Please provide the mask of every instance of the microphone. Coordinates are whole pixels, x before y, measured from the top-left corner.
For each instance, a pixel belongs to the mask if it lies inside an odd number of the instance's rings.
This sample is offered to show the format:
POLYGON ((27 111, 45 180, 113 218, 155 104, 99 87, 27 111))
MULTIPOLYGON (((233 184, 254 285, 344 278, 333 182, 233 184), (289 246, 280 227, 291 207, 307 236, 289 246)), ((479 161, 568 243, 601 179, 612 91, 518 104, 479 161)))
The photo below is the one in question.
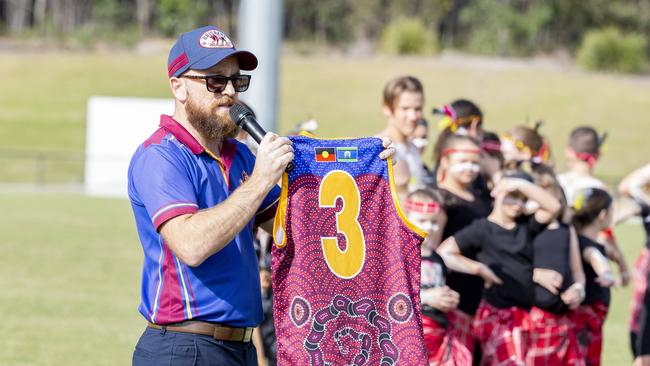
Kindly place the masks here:
MULTIPOLYGON (((239 103, 235 103, 230 108, 229 115, 236 125, 244 130, 259 144, 266 134, 266 132, 258 123, 252 111, 248 108, 239 103)), ((288 173, 292 171, 295 165, 290 161, 285 170, 288 173)))

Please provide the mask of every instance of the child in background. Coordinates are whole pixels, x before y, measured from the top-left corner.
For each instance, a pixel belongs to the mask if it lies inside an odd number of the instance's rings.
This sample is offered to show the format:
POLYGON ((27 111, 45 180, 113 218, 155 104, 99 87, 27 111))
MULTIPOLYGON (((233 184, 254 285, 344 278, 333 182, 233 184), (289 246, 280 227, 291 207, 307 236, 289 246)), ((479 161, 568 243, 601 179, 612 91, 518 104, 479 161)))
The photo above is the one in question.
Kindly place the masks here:
POLYGON ((606 132, 600 137, 594 128, 589 126, 581 126, 572 130, 565 152, 567 171, 558 175, 558 180, 567 198, 568 202, 573 202, 578 191, 588 188, 599 188, 607 191, 606 185, 601 181, 593 176, 594 172, 595 166, 601 155, 601 148, 607 137, 606 132))
MULTIPOLYGON (((443 119, 438 122, 439 134, 433 149, 434 163, 434 169, 432 173, 434 179, 433 186, 436 187, 442 181, 443 175, 439 168, 440 160, 443 156, 442 152, 448 144, 447 139, 456 136, 465 136, 470 137, 478 141, 482 140, 483 132, 483 114, 479 107, 471 101, 464 99, 458 99, 449 104, 445 105, 441 108, 433 108, 433 115, 444 115, 443 119)), ((486 182, 480 177, 473 182, 474 190, 489 197, 489 193, 486 182)))
MULTIPOLYGON (((442 197, 443 210, 447 216, 447 222, 442 231, 442 240, 454 234, 477 219, 486 217, 491 209, 491 203, 488 197, 478 191, 474 184, 479 174, 479 164, 481 151, 477 142, 472 137, 457 135, 449 135, 440 146, 439 171, 441 179, 438 185, 439 192, 442 197)), ((446 314, 449 321, 449 331, 467 347, 474 355, 475 361, 479 358, 477 353, 474 353, 475 343, 472 326, 474 316, 481 300, 483 288, 483 283, 481 279, 475 276, 451 271, 447 279, 447 285, 460 294, 460 302, 457 309, 451 310, 446 314)), ((474 253, 468 252, 462 254, 472 258, 474 253)))
POLYGON ((495 133, 485 131, 480 144, 481 151, 482 150, 480 163, 481 169, 481 174, 487 183, 489 189, 493 189, 496 183, 500 179, 504 166, 504 157, 501 151, 501 144, 499 136, 495 133))
POLYGON ((483 365, 525 365, 528 341, 529 323, 528 311, 533 304, 534 295, 533 274, 533 240, 557 215, 562 207, 555 197, 532 183, 532 179, 524 173, 519 172, 511 175, 507 175, 498 182, 493 192, 495 199, 495 206, 489 216, 475 221, 443 242, 438 251, 450 269, 481 277, 485 282, 486 288, 474 322, 476 336, 480 343, 483 355, 483 365), (524 208, 528 199, 534 199, 539 206, 534 215, 524 216, 524 208), (469 252, 475 253, 476 261, 461 254, 469 252))
POLYGON ((622 212, 616 212, 616 224, 632 216, 639 216, 644 227, 646 236, 644 248, 635 262, 633 282, 633 295, 631 304, 630 327, 630 334, 632 350, 635 357, 640 354, 640 339, 638 339, 638 334, 640 330, 640 319, 642 310, 644 306, 644 299, 647 289, 647 279, 650 272, 650 164, 645 166, 634 171, 625 177, 619 185, 618 190, 621 195, 632 199, 633 201, 631 208, 622 212))
MULTIPOLYGON (((593 176, 595 166, 601 155, 602 147, 607 137, 607 132, 600 137, 594 128, 589 126, 576 127, 571 133, 566 151, 567 171, 558 175, 558 180, 563 189, 568 202, 573 202, 576 198, 577 192, 581 191, 588 188, 598 188, 607 191, 607 185, 593 176)), ((620 285, 627 286, 630 278, 627 264, 611 228, 605 228, 599 235, 598 240, 605 245, 608 257, 617 264, 620 275, 620 285)))
POLYGON ((607 259, 604 246, 597 241, 599 232, 611 226, 613 213, 612 204, 612 197, 604 190, 597 188, 588 188, 577 192, 573 205, 574 212, 572 222, 579 234, 579 243, 586 279, 586 296, 583 304, 576 309, 573 316, 575 329, 579 341, 580 351, 586 362, 586 366, 596 366, 600 365, 602 345, 602 328, 607 314, 610 301, 610 288, 614 283, 614 278, 607 259))
MULTIPOLYGON (((429 129, 429 125, 426 119, 420 119, 417 123, 415 128, 410 138, 411 143, 416 147, 421 157, 422 157, 429 143, 428 137, 429 129)), ((431 185, 434 181, 433 176, 431 172, 427 166, 423 163, 424 174, 422 178, 421 185, 431 185)))
POLYGON ((539 132, 542 122, 538 120, 532 128, 521 125, 517 126, 502 134, 501 139, 501 149, 504 159, 504 170, 523 170, 532 171, 533 166, 548 162, 550 158, 550 152, 549 147, 545 139, 539 132))
POLYGON ((446 220, 445 213, 441 210, 440 201, 435 192, 429 189, 418 189, 407 196, 404 206, 408 219, 430 235, 422 244, 421 251, 422 260, 421 265, 421 287, 422 317, 425 343, 428 353, 428 358, 430 365, 460 366, 470 365, 472 361, 472 356, 468 349, 448 332, 448 320, 445 314, 458 306, 459 294, 446 286, 447 269, 442 259, 435 251, 440 241, 440 236, 446 220))
MULTIPOLYGON (((532 366, 559 365, 584 365, 570 316, 570 311, 578 307, 585 298, 585 281, 577 235, 573 227, 556 219, 533 240, 534 258, 533 280, 535 284, 535 297, 534 304, 529 313, 531 326, 530 337, 530 347, 527 354, 527 365, 532 366)), ((562 191, 551 168, 540 164, 533 171, 534 182, 558 199, 564 210, 567 205, 562 191)))

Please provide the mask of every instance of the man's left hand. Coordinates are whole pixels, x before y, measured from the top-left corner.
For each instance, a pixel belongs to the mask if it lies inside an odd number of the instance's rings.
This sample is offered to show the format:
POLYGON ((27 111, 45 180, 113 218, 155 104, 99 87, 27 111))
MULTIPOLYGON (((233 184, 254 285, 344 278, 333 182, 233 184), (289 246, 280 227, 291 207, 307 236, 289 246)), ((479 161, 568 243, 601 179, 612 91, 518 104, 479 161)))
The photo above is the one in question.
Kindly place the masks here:
POLYGON ((394 147, 390 146, 392 145, 392 141, 390 138, 386 137, 382 137, 382 145, 385 149, 379 155, 382 160, 385 160, 393 157, 396 151, 394 147))

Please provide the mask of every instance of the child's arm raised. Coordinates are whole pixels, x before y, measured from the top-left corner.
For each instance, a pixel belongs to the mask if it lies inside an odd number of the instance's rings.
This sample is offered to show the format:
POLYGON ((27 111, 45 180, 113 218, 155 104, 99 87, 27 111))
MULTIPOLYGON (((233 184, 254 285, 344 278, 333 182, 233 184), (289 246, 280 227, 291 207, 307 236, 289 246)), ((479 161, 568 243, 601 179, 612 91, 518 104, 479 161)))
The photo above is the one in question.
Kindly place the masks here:
POLYGON ((551 194, 542 188, 523 179, 515 178, 502 178, 494 189, 492 194, 496 197, 501 193, 510 193, 515 191, 519 191, 529 199, 539 203, 539 208, 535 213, 535 217, 536 221, 542 224, 548 224, 558 215, 561 209, 560 202, 551 194))

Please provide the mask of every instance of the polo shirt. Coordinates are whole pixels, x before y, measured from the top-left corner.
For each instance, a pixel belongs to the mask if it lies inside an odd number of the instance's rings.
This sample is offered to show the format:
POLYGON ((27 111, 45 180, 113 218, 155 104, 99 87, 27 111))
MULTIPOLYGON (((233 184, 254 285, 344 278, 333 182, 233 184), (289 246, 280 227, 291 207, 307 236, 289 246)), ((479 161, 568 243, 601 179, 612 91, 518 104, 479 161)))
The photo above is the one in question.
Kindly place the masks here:
POLYGON ((224 201, 252 174, 255 158, 246 145, 231 139, 224 141, 218 158, 208 151, 181 125, 170 116, 162 115, 159 129, 138 147, 132 158, 128 172, 128 191, 144 256, 142 276, 140 313, 149 321, 158 324, 170 324, 194 319, 240 327, 257 326, 263 318, 260 283, 256 254, 254 250, 254 221, 261 223, 274 216, 280 191, 277 185, 265 198, 256 215, 226 246, 196 267, 190 267, 179 260, 170 249, 158 231, 161 225, 168 220, 183 214, 191 214, 217 205, 224 201))

